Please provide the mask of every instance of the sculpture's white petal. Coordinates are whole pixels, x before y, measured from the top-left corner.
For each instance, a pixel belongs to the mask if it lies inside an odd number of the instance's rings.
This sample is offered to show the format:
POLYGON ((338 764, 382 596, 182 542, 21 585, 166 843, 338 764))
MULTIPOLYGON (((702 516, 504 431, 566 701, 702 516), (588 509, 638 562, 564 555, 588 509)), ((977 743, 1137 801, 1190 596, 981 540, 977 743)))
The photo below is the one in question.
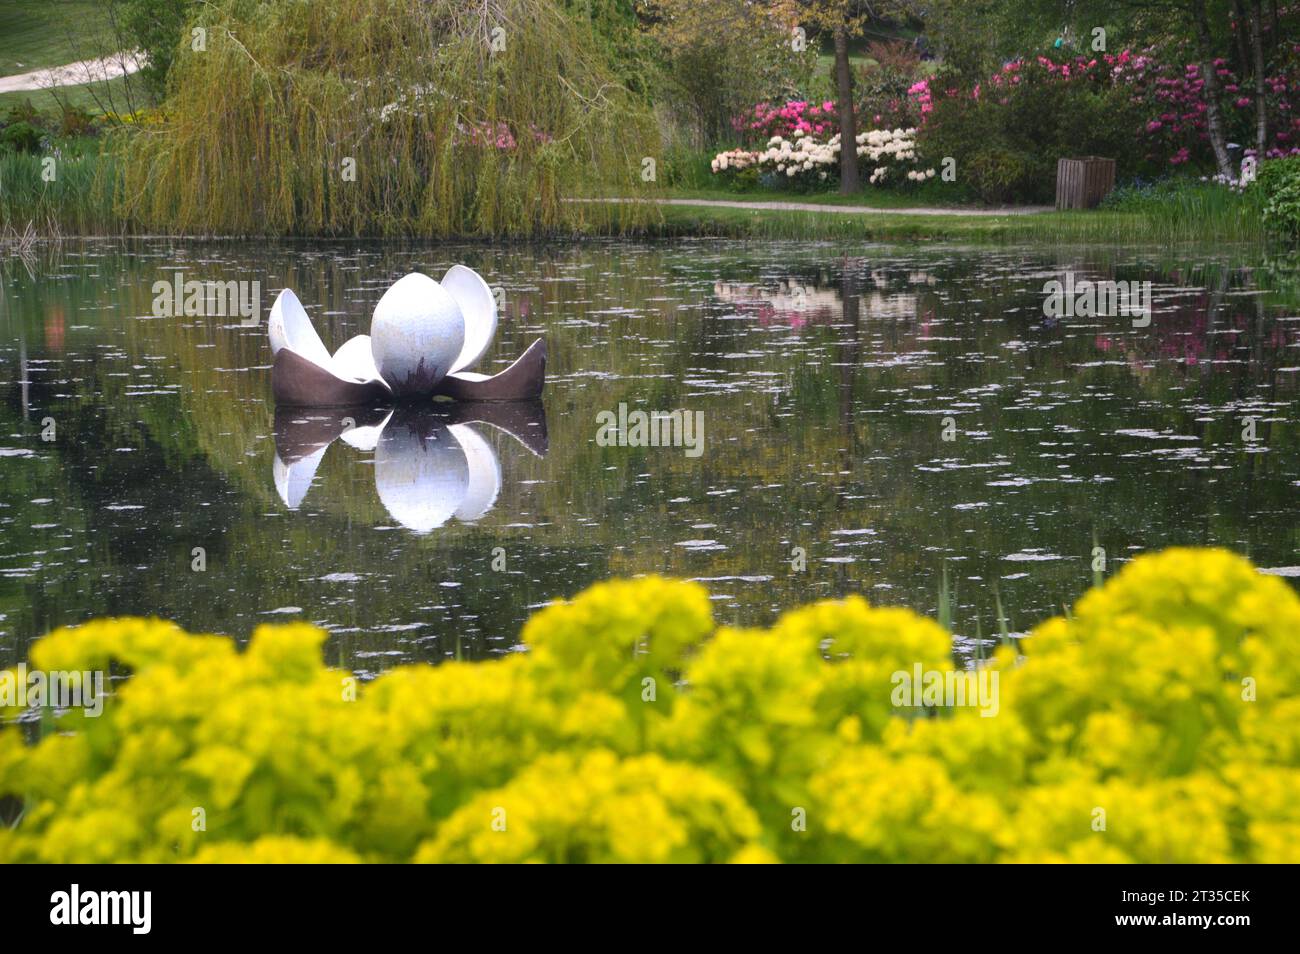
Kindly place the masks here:
POLYGON ((387 290, 377 305, 373 316, 370 336, 373 360, 380 375, 397 395, 422 396, 432 394, 433 388, 446 376, 463 347, 465 338, 465 322, 457 301, 434 280, 422 274, 414 273, 404 276, 387 290))
POLYGON ((468 485, 464 498, 453 514, 458 520, 467 522, 479 519, 491 510, 500 491, 502 478, 499 461, 493 447, 468 424, 456 424, 448 426, 465 451, 468 467, 468 485))
POLYGON ((365 452, 373 452, 376 448, 379 439, 384 428, 392 416, 391 410, 378 425, 352 427, 341 434, 342 440, 357 450, 365 452))
POLYGON ((378 495, 391 516, 404 526, 417 532, 427 532, 444 524, 453 514, 465 496, 468 485, 468 466, 464 450, 445 424, 430 424, 427 419, 398 419, 390 422, 381 435, 375 451, 375 484, 378 495))
POLYGON ((326 369, 332 369, 330 356, 302 305, 292 290, 285 288, 280 292, 272 306, 268 322, 268 331, 273 355, 285 348, 326 369))
POLYGON ((358 335, 350 339, 335 352, 332 359, 332 369, 337 376, 347 379, 362 381, 370 381, 379 379, 380 375, 373 358, 370 336, 366 335, 358 335))
POLYGON ((276 488, 281 498, 291 510, 297 510, 306 495, 323 456, 329 445, 327 443, 311 454, 297 460, 290 464, 284 464, 278 453, 273 460, 273 475, 276 488))
POLYGON ((443 277, 441 284, 457 302, 464 317, 465 329, 465 339, 462 351, 451 368, 452 373, 475 366, 491 345, 497 329, 498 317, 495 297, 491 289, 480 275, 470 268, 460 265, 453 265, 443 277))

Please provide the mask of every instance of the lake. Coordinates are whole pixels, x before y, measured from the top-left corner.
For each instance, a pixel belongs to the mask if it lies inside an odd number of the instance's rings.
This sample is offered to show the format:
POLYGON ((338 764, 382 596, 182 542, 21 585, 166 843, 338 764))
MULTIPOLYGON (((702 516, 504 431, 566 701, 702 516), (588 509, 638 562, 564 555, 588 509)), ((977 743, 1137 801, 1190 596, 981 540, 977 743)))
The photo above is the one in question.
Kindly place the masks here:
POLYGON ((1017 635, 1070 606, 1095 580, 1141 551, 1182 544, 1228 546, 1283 577, 1299 575, 1300 285, 1292 274, 1225 249, 1087 251, 691 241, 497 247, 344 241, 276 243, 102 240, 66 244, 33 260, 0 263, 0 668, 25 659, 29 642, 53 628, 107 615, 161 615, 191 630, 246 637, 258 624, 305 618, 329 630, 328 658, 369 676, 401 662, 517 652, 520 623, 536 608, 609 576, 661 573, 704 581, 722 623, 761 626, 798 603, 854 593, 935 616, 947 600, 959 659, 983 654, 1004 628, 1017 635), (541 405, 292 411, 273 407, 265 316, 279 288, 294 288, 330 349, 368 328, 374 305, 391 282, 416 269, 436 277, 460 261, 503 290, 500 329, 480 371, 500 370, 539 335, 548 342, 548 380, 541 405), (153 284, 177 273, 199 280, 260 282, 262 321, 253 328, 229 317, 155 317, 153 284), (1143 328, 1127 317, 1047 317, 1044 286, 1069 274, 1077 281, 1151 282, 1151 322, 1143 328), (685 410, 703 425, 698 448, 598 443, 598 414, 685 410))

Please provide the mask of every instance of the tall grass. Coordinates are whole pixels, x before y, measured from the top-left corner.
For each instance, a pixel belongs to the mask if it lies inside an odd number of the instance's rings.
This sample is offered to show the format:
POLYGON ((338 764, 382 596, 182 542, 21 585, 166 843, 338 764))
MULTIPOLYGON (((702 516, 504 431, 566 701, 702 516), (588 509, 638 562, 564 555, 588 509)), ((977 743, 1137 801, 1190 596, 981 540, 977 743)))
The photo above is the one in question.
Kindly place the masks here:
POLYGON ((123 226, 113 207, 111 183, 116 179, 116 163, 111 156, 93 153, 71 158, 56 158, 52 165, 46 166, 45 156, 22 153, 0 154, 0 229, 10 228, 21 232, 29 223, 41 234, 98 234, 122 231, 123 226), (48 168, 53 178, 45 175, 48 168))
POLYGON ((1135 185, 1117 189, 1102 204, 1102 213, 1126 213, 1139 215, 1147 223, 1147 228, 1163 239, 1176 240, 1196 239, 1203 236, 1231 241, 1258 241, 1263 240, 1262 197, 1257 190, 1236 191, 1215 183, 1179 177, 1149 185, 1135 185))
POLYGON ((122 211, 151 230, 233 234, 499 236, 541 234, 598 225, 617 230, 634 226, 645 213, 636 202, 620 208, 562 202, 565 195, 642 187, 643 158, 657 156, 658 136, 649 111, 618 85, 587 31, 580 30, 552 3, 535 0, 427 0, 344 0, 267 4, 219 0, 203 6, 206 51, 183 48, 173 67, 163 121, 122 140, 123 177, 116 195, 122 211))
POLYGON ((1028 243, 1054 245, 1101 244, 1116 246, 1212 243, 1264 243, 1265 235, 1249 198, 1239 196, 1216 207, 1197 208, 1195 204, 1142 211, 1095 210, 998 216, 910 215, 905 212, 845 213, 828 203, 825 211, 816 212, 681 206, 660 206, 659 220, 644 231, 659 236, 702 235, 739 238, 903 241, 924 240, 959 240, 994 243, 1028 243))

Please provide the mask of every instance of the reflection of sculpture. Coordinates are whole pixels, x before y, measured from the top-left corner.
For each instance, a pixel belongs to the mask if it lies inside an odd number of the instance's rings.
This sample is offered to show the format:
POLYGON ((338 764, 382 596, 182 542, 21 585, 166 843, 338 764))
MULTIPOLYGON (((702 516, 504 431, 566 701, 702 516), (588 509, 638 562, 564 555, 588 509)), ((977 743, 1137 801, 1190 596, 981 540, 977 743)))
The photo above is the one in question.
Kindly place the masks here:
POLYGON ((501 469, 495 450, 472 425, 489 424, 514 438, 537 456, 545 456, 548 443, 544 410, 539 402, 518 402, 507 404, 470 403, 447 405, 447 412, 410 408, 336 411, 295 411, 282 408, 276 412, 274 477, 277 490, 290 510, 300 507, 328 446, 340 437, 355 449, 374 452, 374 475, 377 494, 392 517, 408 528, 423 533, 441 526, 453 517, 463 522, 475 521, 491 510, 502 486, 501 469))
POLYGON ((268 328, 273 355, 272 386, 276 404, 292 406, 344 406, 370 404, 394 398, 426 398, 439 395, 467 401, 535 400, 540 397, 544 380, 545 342, 539 338, 507 369, 491 377, 467 370, 479 361, 490 345, 498 324, 495 296, 481 277, 472 270, 458 264, 447 271, 441 283, 419 273, 408 274, 385 291, 373 314, 370 335, 355 336, 330 355, 293 290, 283 289, 272 306, 268 328))

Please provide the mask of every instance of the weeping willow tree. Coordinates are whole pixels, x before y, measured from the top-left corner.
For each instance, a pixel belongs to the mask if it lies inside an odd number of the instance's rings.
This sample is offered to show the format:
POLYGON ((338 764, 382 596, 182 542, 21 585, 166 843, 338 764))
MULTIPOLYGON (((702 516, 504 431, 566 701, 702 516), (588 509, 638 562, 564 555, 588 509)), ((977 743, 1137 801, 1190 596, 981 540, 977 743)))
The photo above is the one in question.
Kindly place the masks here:
POLYGON ((170 74, 162 122, 137 129, 120 144, 125 162, 117 198, 119 209, 142 227, 172 232, 241 234, 490 236, 531 235, 588 227, 635 227, 648 212, 640 203, 613 205, 564 201, 576 196, 641 191, 644 159, 658 154, 658 136, 647 109, 618 83, 587 26, 576 24, 548 0, 216 0, 199 7, 170 74))

